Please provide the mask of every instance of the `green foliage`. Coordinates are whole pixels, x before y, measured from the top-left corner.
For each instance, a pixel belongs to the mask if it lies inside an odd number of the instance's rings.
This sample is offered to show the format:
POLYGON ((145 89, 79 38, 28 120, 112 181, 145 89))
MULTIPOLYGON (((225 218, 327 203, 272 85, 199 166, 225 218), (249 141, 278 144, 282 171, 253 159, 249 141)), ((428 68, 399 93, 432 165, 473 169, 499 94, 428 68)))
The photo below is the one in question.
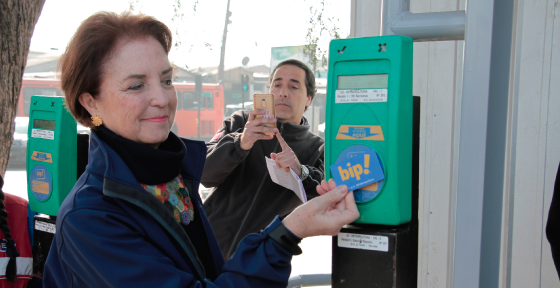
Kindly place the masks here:
POLYGON ((328 66, 328 41, 335 39, 340 39, 339 28, 335 25, 339 18, 330 17, 325 19, 323 15, 325 10, 325 0, 320 0, 318 4, 317 1, 311 1, 309 6, 310 13, 309 28, 307 29, 306 42, 303 53, 309 60, 312 66, 311 69, 315 72, 326 69, 328 66))

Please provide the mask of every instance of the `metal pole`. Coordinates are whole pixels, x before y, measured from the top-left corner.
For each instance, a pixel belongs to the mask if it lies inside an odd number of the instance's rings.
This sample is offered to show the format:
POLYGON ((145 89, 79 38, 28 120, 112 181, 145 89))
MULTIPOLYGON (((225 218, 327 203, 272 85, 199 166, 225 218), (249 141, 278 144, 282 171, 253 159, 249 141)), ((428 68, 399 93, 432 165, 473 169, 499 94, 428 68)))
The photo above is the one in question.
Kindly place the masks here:
POLYGON ((453 11, 451 12, 415 13, 407 12, 401 14, 401 18, 393 23, 392 22, 390 27, 394 34, 408 36, 417 42, 422 41, 453 40, 463 40, 465 31, 465 11, 453 11))
POLYGON ((511 0, 494 0, 494 5, 492 34, 490 80, 488 110, 488 126, 487 131, 486 154, 483 209, 481 258, 479 287, 499 287, 502 222, 502 214, 504 202, 504 180, 506 168, 506 155, 509 96, 510 59, 511 55, 514 5, 511 0))
POLYGON ((227 27, 230 22, 229 18, 231 14, 229 10, 230 4, 230 0, 228 0, 227 5, 225 22, 222 41, 221 54, 219 67, 218 72, 218 81, 223 80, 224 70, 225 52, 226 46, 227 32, 227 27))
MULTIPOLYGON (((450 282, 454 288, 465 287, 479 287, 480 283, 481 262, 486 258, 481 255, 482 246, 483 206, 485 194, 485 177, 489 174, 486 170, 488 111, 491 61, 494 0, 469 0, 467 4, 463 78, 460 128, 456 215, 455 232, 454 257, 451 269, 451 277, 450 282)), ((497 191, 486 191, 486 193, 493 193, 497 191)))

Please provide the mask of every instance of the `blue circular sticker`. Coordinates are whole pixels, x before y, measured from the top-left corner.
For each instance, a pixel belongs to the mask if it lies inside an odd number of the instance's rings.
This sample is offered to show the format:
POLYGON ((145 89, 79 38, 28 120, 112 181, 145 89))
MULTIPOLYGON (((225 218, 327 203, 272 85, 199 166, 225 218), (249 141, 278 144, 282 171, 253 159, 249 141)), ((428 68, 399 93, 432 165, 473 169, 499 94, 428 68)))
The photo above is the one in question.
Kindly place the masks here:
MULTIPOLYGON (((369 201, 375 198, 381 191, 383 187, 384 179, 374 183, 363 187, 357 190, 354 190, 354 198, 357 203, 364 203, 369 201)), ((372 150, 372 148, 365 145, 353 145, 348 147, 341 152, 334 163, 339 162, 358 155, 364 153, 365 151, 372 150)), ((380 163, 383 163, 378 153, 376 152, 378 158, 380 163)), ((384 172, 383 164, 381 166, 384 172)))
POLYGON ((52 179, 49 170, 43 165, 39 164, 34 166, 29 176, 29 183, 30 189, 36 200, 43 202, 49 199, 52 191, 52 179))

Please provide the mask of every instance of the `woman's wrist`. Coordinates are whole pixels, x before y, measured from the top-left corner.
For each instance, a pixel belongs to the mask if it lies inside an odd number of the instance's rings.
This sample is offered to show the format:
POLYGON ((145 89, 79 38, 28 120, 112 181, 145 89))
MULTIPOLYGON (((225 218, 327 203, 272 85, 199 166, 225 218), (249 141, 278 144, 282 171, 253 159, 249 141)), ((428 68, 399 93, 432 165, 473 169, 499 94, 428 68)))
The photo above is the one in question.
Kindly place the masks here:
POLYGON ((301 248, 297 245, 301 242, 302 238, 300 238, 294 234, 284 225, 282 220, 282 223, 275 228, 269 233, 269 237, 271 238, 281 245, 293 255, 300 255, 302 252, 301 248))
POLYGON ((284 219, 282 221, 282 225, 284 225, 288 231, 289 231, 297 237, 302 239, 306 237, 304 224, 303 226, 302 223, 290 215, 289 215, 284 219))

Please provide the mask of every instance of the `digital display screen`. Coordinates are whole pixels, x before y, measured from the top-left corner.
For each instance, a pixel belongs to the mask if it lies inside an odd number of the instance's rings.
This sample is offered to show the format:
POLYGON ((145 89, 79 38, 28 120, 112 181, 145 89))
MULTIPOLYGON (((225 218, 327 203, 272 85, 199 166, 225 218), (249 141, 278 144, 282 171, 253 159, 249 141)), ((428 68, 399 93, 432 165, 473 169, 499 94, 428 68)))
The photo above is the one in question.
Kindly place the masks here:
POLYGON ((51 120, 46 120, 34 119, 33 126, 33 128, 39 129, 54 130, 55 130, 55 121, 51 120))
POLYGON ((344 75, 338 76, 338 85, 337 89, 388 89, 388 74, 372 74, 370 75, 344 75))

